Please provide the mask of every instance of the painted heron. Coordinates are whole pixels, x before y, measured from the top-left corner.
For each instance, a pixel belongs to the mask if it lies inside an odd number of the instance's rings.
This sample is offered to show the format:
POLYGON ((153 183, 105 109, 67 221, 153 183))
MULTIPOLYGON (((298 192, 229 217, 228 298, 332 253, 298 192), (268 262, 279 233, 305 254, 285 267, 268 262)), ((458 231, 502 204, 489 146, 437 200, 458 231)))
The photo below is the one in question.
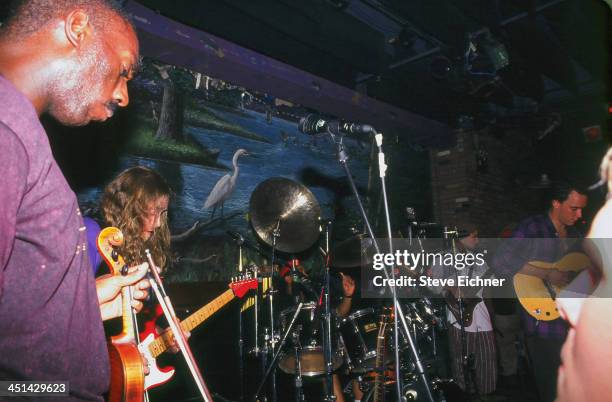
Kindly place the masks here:
POLYGON ((213 210, 210 219, 212 220, 216 211, 219 206, 221 207, 221 218, 223 215, 223 206, 225 201, 230 197, 234 190, 239 172, 239 168, 237 163, 239 156, 248 155, 248 152, 244 149, 238 149, 234 154, 232 160, 233 170, 231 174, 228 173, 219 179, 208 196, 203 206, 204 210, 213 207, 213 210))

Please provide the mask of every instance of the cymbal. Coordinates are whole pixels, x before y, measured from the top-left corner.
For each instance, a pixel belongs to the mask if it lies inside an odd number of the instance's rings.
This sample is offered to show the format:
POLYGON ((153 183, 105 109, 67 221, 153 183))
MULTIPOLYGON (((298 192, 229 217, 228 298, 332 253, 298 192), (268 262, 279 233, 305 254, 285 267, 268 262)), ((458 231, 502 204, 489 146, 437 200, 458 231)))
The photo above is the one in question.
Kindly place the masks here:
POLYGON ((372 256, 374 248, 372 239, 365 234, 358 234, 336 244, 332 250, 331 261, 331 266, 335 268, 358 268, 372 263, 372 256))
POLYGON ((250 202, 250 213, 251 223, 253 228, 262 241, 271 246, 273 245, 273 231, 278 227, 279 235, 276 241, 276 249, 283 252, 294 253, 304 251, 313 245, 319 237, 319 220, 321 213, 319 204, 312 192, 304 186, 290 179, 278 177, 268 179, 258 185, 251 195, 250 202))

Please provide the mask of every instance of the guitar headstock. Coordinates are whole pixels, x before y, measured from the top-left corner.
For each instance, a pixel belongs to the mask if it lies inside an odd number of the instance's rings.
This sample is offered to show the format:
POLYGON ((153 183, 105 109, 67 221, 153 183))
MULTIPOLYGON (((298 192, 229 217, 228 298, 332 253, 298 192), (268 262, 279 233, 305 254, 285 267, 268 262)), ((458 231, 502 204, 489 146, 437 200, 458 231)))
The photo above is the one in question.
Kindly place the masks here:
POLYGON ((107 227, 102 229, 97 239, 97 247, 105 261, 109 267, 113 275, 127 274, 127 267, 123 258, 117 251, 115 247, 120 247, 124 242, 124 236, 120 229, 113 227, 107 227))
POLYGON ((255 278, 251 278, 251 274, 247 272, 247 274, 239 276, 240 277, 233 278, 229 286, 233 292, 236 297, 241 298, 250 290, 257 290, 258 286, 258 280, 255 278))
POLYGON ((378 336, 380 337, 384 337, 387 329, 387 327, 392 318, 392 309, 386 308, 384 308, 383 311, 380 316, 379 327, 379 331, 378 336))

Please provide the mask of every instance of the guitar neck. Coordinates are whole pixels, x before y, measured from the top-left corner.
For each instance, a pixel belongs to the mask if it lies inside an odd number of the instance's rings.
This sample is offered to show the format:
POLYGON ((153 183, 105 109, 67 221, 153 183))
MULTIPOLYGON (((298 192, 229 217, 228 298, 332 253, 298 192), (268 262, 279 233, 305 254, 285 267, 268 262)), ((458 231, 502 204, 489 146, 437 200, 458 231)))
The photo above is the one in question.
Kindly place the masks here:
MULTIPOLYGON (((210 317, 228 303, 235 297, 232 289, 228 289, 223 293, 181 322, 181 328, 185 331, 191 331, 210 317)), ((166 331, 149 345, 150 352, 154 358, 165 352, 172 343, 172 331, 166 331)))
POLYGON ((375 361, 375 368, 374 391, 373 402, 384 402, 384 362, 385 340, 385 331, 383 327, 382 334, 378 334, 377 343, 377 355, 375 361))

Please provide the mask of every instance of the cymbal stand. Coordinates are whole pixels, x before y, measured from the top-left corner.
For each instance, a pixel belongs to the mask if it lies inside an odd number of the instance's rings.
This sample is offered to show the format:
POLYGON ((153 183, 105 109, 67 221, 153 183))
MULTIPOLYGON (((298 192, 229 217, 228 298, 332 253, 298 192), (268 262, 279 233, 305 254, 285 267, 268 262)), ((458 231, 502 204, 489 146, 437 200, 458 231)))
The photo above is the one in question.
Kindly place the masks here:
MULTIPOLYGON (((270 330, 269 345, 268 349, 271 356, 275 354, 275 345, 277 340, 277 336, 274 318, 274 295, 275 291, 274 286, 274 280, 275 272, 274 267, 276 255, 276 246, 278 239, 280 236, 280 219, 272 232, 273 238, 273 242, 271 252, 271 260, 270 264, 271 268, 268 292, 270 323, 270 330)), ((277 402, 276 371, 274 364, 275 359, 273 358, 268 364, 268 372, 272 369, 271 380, 271 398, 272 402, 277 402)), ((268 374, 266 374, 263 378, 264 382, 268 374)), ((278 351, 280 353, 280 347, 278 351)))
POLYGON ((274 354, 260 383, 253 398, 253 402, 257 402, 257 398, 263 387, 268 377, 276 367, 276 363, 288 336, 291 332, 294 324, 302 308, 304 303, 300 302, 296 309, 294 314, 288 327, 285 332, 282 336, 279 346, 274 354))
POLYGON ((300 326, 292 333, 293 338, 296 367, 295 374, 296 402, 305 402, 304 396, 303 389, 303 381, 301 371, 301 346, 299 338, 300 326))
MULTIPOLYGON (((412 354, 417 370, 426 392, 427 397, 430 402, 434 402, 434 400, 428 380, 414 340, 411 333, 401 306, 398 300, 395 287, 389 287, 392 293, 395 310, 394 323, 395 352, 397 384, 398 395, 402 398, 402 402, 406 400, 402 395, 402 379, 400 371, 399 350, 398 345, 399 333, 398 320, 401 320, 404 337, 409 343, 412 354)), ((333 133, 328 127, 328 133, 338 149, 337 155, 339 163, 343 168, 352 190, 369 236, 372 240, 376 253, 380 254, 380 249, 366 212, 364 208, 348 165, 348 155, 343 145, 342 135, 337 142, 335 137, 341 133, 333 133)), ((379 163, 381 182, 383 193, 385 210, 389 240, 390 252, 392 252, 391 231, 385 182, 384 178, 385 176, 386 165, 384 165, 384 155, 381 148, 382 140, 382 135, 376 134, 377 143, 379 151, 379 163)), ((391 273, 390 275, 386 266, 382 271, 387 280, 395 277, 394 269, 390 269, 391 273)))

